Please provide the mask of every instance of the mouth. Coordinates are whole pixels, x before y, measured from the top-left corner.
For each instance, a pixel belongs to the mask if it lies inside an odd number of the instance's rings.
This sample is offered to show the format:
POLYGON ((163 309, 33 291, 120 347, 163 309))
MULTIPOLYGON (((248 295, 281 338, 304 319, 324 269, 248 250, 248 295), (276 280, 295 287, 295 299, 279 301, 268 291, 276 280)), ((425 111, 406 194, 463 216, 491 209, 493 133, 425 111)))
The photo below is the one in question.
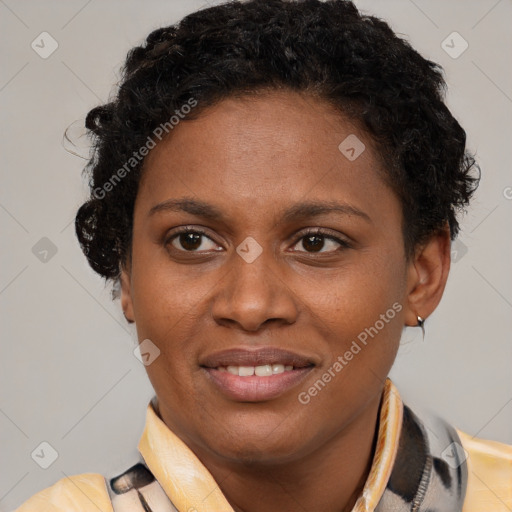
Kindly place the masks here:
POLYGON ((282 374, 286 371, 291 371, 297 368, 292 365, 276 364, 263 364, 265 365, 251 366, 235 366, 233 365, 216 367, 215 369, 221 372, 227 372, 242 377, 247 377, 255 375, 259 377, 268 377, 272 375, 282 374))
POLYGON ((258 349, 239 348, 226 350, 214 353, 204 358, 200 365, 208 377, 211 384, 226 397, 232 400, 246 402, 256 402, 267 401, 278 397, 299 384, 316 365, 312 358, 289 351, 272 347, 263 347, 258 349))

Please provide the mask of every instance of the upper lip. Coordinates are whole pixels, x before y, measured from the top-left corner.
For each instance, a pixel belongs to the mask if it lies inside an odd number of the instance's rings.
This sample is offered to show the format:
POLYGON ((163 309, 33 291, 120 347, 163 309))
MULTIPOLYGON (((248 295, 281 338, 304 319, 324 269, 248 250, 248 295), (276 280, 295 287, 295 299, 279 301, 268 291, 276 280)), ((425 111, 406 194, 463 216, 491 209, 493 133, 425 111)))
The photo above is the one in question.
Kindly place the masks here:
POLYGON ((233 348, 215 352, 204 357, 200 363, 202 367, 215 368, 223 366, 257 366, 269 364, 277 364, 290 365, 298 368, 310 366, 315 364, 311 358, 296 353, 288 350, 274 347, 263 347, 251 349, 245 348, 233 348))

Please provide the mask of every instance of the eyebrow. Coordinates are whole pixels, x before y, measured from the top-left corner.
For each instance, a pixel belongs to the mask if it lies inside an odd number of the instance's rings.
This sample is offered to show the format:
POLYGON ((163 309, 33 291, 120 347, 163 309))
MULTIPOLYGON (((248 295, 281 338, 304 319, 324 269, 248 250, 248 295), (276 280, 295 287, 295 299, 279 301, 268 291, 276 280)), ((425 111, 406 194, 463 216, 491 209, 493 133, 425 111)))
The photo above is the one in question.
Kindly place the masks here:
MULTIPOLYGON (((346 203, 341 203, 334 201, 306 201, 294 205, 283 212, 281 222, 289 222, 295 220, 309 218, 331 213, 340 213, 346 215, 357 216, 370 223, 372 222, 371 218, 363 211, 346 203)), ((179 212, 183 211, 193 215, 214 221, 221 221, 226 222, 223 213, 215 206, 206 202, 190 198, 180 198, 167 200, 156 205, 151 208, 148 215, 150 216, 160 212, 172 211, 179 212)))

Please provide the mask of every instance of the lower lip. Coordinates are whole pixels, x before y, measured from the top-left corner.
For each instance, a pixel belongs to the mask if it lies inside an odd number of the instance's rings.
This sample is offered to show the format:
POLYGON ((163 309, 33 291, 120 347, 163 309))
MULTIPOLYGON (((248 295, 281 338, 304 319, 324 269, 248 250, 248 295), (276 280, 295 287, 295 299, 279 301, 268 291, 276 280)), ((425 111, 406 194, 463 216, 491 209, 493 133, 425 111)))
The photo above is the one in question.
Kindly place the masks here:
POLYGON ((242 377, 212 368, 203 368, 217 388, 228 397, 236 401, 255 402, 270 400, 276 398, 287 391, 298 385, 313 368, 313 366, 296 369, 265 377, 253 376, 242 377))

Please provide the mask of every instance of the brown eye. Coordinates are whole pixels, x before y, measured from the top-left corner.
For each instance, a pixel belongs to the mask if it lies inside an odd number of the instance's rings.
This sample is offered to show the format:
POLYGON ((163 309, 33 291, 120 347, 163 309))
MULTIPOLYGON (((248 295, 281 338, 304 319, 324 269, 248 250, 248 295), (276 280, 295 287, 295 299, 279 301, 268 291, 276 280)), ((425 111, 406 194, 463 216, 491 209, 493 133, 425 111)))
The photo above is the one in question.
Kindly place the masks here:
POLYGON ((203 235, 195 233, 181 233, 177 238, 182 247, 187 250, 196 250, 201 246, 202 240, 203 235))
POLYGON ((202 231, 187 229, 189 230, 184 230, 171 236, 167 239, 166 244, 172 246, 172 248, 182 252, 193 252, 218 250, 218 246, 208 237, 202 231))
POLYGON ((302 244, 305 249, 309 252, 318 252, 323 248, 325 243, 324 239, 325 237, 317 235, 313 235, 311 236, 307 236, 302 239, 303 240, 302 244))
POLYGON ((296 247, 300 244, 300 248, 295 250, 299 252, 320 253, 332 253, 342 249, 351 247, 349 243, 328 233, 325 233, 320 230, 316 230, 313 232, 307 233, 297 240, 296 247))

